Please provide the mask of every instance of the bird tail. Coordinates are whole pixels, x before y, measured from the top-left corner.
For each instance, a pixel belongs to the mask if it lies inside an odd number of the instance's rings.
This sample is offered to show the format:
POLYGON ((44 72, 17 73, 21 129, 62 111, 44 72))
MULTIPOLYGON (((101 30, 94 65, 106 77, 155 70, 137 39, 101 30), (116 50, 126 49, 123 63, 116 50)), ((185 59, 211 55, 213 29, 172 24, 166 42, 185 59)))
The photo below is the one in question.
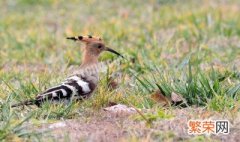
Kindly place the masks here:
POLYGON ((34 100, 28 100, 20 103, 14 104, 10 107, 17 107, 25 105, 27 106, 30 105, 35 105, 36 103, 36 101, 34 100))

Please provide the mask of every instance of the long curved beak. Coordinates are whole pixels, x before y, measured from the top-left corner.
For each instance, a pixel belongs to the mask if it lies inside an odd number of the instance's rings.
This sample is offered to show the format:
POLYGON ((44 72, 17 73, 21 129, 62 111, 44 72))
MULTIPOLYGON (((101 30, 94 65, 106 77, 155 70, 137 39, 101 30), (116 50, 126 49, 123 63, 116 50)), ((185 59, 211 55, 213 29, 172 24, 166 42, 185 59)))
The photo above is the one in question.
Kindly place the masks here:
POLYGON ((105 50, 115 54, 122 57, 123 58, 124 58, 121 54, 114 50, 108 47, 107 46, 105 50))

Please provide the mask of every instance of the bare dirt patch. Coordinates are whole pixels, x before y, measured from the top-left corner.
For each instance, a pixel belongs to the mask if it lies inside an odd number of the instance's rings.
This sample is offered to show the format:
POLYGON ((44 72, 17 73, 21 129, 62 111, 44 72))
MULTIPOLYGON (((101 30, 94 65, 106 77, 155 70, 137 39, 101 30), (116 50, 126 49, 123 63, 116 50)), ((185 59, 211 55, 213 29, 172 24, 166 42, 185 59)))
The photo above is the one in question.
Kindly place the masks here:
POLYGON ((188 135, 187 131, 188 129, 187 124, 188 120, 193 119, 209 119, 213 120, 220 119, 228 119, 231 124, 230 131, 230 135, 213 135, 209 137, 207 136, 204 138, 225 141, 240 141, 238 135, 240 131, 240 118, 238 113, 236 119, 231 119, 231 117, 225 118, 227 117, 219 113, 207 111, 201 108, 187 108, 185 109, 180 109, 170 110, 174 117, 170 119, 159 119, 152 123, 154 124, 150 127, 146 125, 145 121, 141 121, 133 119, 133 116, 125 115, 121 116, 121 115, 112 114, 104 111, 101 111, 91 115, 90 117, 83 117, 78 119, 61 121, 53 124, 46 124, 41 126, 40 131, 47 130, 51 132, 50 134, 54 140, 63 141, 67 140, 74 141, 123 141, 136 139, 141 141, 164 140, 176 141, 183 140, 189 140, 195 137, 188 135))

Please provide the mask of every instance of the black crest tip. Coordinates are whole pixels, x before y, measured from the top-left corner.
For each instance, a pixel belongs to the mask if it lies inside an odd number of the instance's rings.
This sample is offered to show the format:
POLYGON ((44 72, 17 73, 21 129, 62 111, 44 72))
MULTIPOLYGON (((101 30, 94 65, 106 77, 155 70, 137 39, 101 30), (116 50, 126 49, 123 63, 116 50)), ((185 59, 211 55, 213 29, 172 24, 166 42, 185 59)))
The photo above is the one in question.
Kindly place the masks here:
POLYGON ((68 39, 76 41, 77 39, 74 37, 68 37, 65 39, 68 39))
POLYGON ((83 36, 78 36, 78 39, 81 40, 83 39, 83 36))

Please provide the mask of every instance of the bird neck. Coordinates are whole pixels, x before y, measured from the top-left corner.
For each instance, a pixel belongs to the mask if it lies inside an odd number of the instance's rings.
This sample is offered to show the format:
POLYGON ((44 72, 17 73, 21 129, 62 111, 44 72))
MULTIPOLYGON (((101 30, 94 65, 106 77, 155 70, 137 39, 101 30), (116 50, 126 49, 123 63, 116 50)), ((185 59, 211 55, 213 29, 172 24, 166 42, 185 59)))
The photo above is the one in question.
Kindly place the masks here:
POLYGON ((82 64, 81 62, 80 68, 85 68, 89 66, 96 65, 97 65, 98 61, 98 56, 92 54, 87 51, 84 51, 82 59, 82 64))

